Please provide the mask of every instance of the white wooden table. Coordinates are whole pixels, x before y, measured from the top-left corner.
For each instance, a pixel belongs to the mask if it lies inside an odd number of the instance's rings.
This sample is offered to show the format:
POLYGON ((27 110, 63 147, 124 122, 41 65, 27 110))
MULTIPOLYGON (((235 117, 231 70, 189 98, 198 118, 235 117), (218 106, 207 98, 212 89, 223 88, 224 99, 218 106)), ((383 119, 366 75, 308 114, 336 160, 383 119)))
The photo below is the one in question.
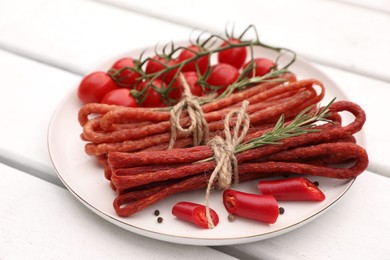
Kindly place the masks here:
POLYGON ((0 188, 0 259, 74 259, 109 259, 113 258, 132 259, 326 259, 388 259, 390 252, 388 244, 390 240, 390 185, 389 138, 390 56, 390 1, 323 1, 319 0, 269 1, 209 1, 169 0, 165 1, 105 0, 97 1, 75 0, 30 0, 1 0, 0 5, 0 170, 2 177, 0 188), (367 140, 367 150, 370 157, 369 167, 356 181, 346 196, 322 216, 298 229, 280 236, 248 244, 213 247, 186 246, 159 241, 133 234, 105 221, 80 204, 65 188, 57 176, 50 161, 47 149, 47 130, 51 116, 64 95, 76 86, 82 77, 103 61, 132 49, 172 40, 186 39, 194 27, 218 33, 222 32, 228 23, 234 23, 238 27, 255 23, 264 41, 293 49, 327 74, 338 84, 351 100, 359 104, 365 109, 368 119, 364 129, 367 140))

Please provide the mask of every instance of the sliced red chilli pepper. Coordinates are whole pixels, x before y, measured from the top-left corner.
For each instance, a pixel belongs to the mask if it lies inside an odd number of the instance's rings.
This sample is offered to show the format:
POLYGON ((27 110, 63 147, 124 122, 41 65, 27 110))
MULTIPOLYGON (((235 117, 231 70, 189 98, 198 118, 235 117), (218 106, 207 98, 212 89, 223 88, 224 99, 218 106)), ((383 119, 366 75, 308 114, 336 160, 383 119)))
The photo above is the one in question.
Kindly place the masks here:
POLYGON ((309 180, 300 176, 299 178, 294 178, 275 180, 266 180, 258 182, 258 188, 262 194, 266 194, 273 195, 276 200, 283 201, 324 201, 325 197, 324 193, 313 183, 309 180))
POLYGON ((271 195, 261 195, 248 193, 232 190, 225 190, 223 194, 223 202, 226 209, 229 213, 234 215, 255 220, 266 223, 271 224, 275 223, 279 215, 279 209, 276 199, 271 195))
MULTIPOLYGON (((206 207, 203 205, 195 203, 189 202, 178 202, 180 203, 176 203, 172 209, 172 214, 178 218, 194 224, 200 227, 204 228, 208 228, 208 223, 206 215, 206 207)), ((219 222, 219 218, 217 214, 214 210, 210 208, 210 214, 212 221, 215 227, 219 222)))

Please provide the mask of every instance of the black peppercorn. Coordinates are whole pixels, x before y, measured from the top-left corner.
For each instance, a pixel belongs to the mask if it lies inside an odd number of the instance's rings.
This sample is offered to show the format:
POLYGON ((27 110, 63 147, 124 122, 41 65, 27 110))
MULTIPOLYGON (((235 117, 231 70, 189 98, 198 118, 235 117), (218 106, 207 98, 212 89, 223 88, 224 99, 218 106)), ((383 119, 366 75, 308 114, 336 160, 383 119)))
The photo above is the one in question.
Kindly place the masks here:
POLYGON ((235 216, 231 214, 229 214, 228 217, 229 222, 233 222, 235 220, 235 216))

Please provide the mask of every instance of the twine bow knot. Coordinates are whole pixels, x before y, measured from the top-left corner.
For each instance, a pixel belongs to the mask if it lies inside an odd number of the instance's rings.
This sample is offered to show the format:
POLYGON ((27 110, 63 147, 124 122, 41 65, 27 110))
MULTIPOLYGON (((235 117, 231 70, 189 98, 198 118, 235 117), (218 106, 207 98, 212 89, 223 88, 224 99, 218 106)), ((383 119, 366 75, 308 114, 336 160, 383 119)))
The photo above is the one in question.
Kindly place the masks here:
POLYGON ((249 116, 246 112, 249 102, 244 100, 240 109, 235 111, 230 111, 224 120, 224 133, 225 139, 219 136, 214 137, 209 143, 211 145, 214 155, 216 166, 209 179, 209 180, 206 192, 206 215, 208 222, 208 228, 215 228, 211 218, 209 204, 209 198, 212 186, 217 179, 216 187, 219 189, 228 189, 231 185, 232 179, 234 179, 234 185, 238 184, 239 180, 238 169, 238 163, 235 154, 235 149, 243 140, 250 126, 250 120, 249 116), (235 125, 233 129, 233 136, 231 132, 230 126, 232 119, 237 114, 235 125))
POLYGON ((172 108, 170 112, 171 132, 171 137, 168 149, 173 149, 177 136, 177 130, 186 134, 192 134, 193 138, 193 145, 196 146, 201 144, 209 139, 209 133, 208 124, 204 116, 203 111, 199 103, 197 98, 192 95, 190 88, 184 77, 182 73, 180 73, 179 78, 183 86, 183 95, 181 100, 172 108), (183 127, 180 122, 180 117, 184 109, 186 109, 190 119, 190 123, 187 128, 183 127))

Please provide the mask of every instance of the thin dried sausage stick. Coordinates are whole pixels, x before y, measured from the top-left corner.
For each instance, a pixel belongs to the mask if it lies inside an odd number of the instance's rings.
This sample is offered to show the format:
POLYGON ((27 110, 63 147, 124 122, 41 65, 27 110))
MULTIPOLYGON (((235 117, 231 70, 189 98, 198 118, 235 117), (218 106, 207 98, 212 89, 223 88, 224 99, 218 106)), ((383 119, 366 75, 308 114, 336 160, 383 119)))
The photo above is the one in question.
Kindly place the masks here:
POLYGON ((326 143, 315 145, 302 147, 298 147, 286 150, 256 159, 252 162, 276 161, 295 162, 304 162, 309 164, 315 159, 321 158, 325 159, 330 163, 335 163, 349 160, 356 157, 353 153, 349 153, 339 154, 325 149, 333 149, 334 147, 338 147, 340 143, 345 144, 344 147, 349 147, 351 146, 346 144, 351 143, 353 148, 355 144, 353 138, 344 138, 340 140, 335 140, 334 142, 326 143))
MULTIPOLYGON (((192 163, 213 156, 211 148, 207 145, 200 146, 187 148, 179 148, 161 151, 149 151, 132 153, 122 152, 110 152, 108 155, 108 160, 111 167, 115 169, 118 168, 130 167, 154 164, 161 164, 192 163)), ((263 135, 262 134, 268 130, 261 130, 250 136, 252 138, 263 135)), ((282 145, 275 145, 271 147, 274 147, 280 149, 282 145)), ((265 146, 260 148, 265 149, 265 146)), ((270 147, 271 145, 266 146, 270 147)))
MULTIPOLYGON (((137 121, 142 121, 147 120, 157 122, 169 121, 170 117, 169 112, 159 112, 159 110, 146 109, 142 108, 137 108, 115 107, 117 108, 106 112, 104 118, 101 122, 101 128, 107 131, 112 131, 111 126, 115 123, 125 122, 130 120, 137 121)), ((254 87, 248 89, 241 92, 213 102, 204 105, 202 109, 206 113, 212 111, 217 110, 233 102, 237 102, 241 101, 251 94, 255 93, 259 91, 263 91, 280 84, 283 82, 273 82, 271 83, 264 83, 254 87)))
POLYGON ((345 131, 351 134, 357 133, 357 132, 361 130, 366 120, 366 115, 363 109, 358 105, 354 103, 347 101, 339 101, 332 104, 329 109, 331 113, 345 111, 349 112, 355 117, 354 121, 347 125, 342 127, 343 131, 345 131))
MULTIPOLYGON (((87 139, 96 143, 113 142, 136 139, 148 136, 154 134, 163 133, 170 130, 171 126, 169 119, 169 114, 165 113, 158 113, 165 116, 159 120, 155 119, 162 122, 157 124, 151 124, 140 128, 135 131, 132 129, 123 129, 116 132, 101 133, 101 134, 93 132, 94 128, 87 125, 84 128, 84 135, 87 139)), ((107 113, 106 113, 100 121, 100 127, 106 131, 112 131, 113 125, 121 120, 126 121, 132 119, 132 120, 145 119, 147 115, 138 113, 138 117, 134 116, 134 108, 119 108, 107 113)), ((209 112, 205 114, 205 119, 209 122, 219 120, 226 116, 226 115, 231 110, 209 112)), ((190 122, 188 116, 181 119, 181 125, 186 125, 190 122)), ((248 114, 258 110, 259 108, 248 106, 248 114)), ((152 115, 152 112, 147 114, 152 115)), ((310 83, 309 81, 304 83, 310 83)), ((219 100, 214 102, 220 102, 219 100)))
POLYGON ((90 104, 86 104, 82 107, 81 108, 78 113, 78 120, 81 126, 84 126, 87 121, 88 123, 89 117, 90 115, 95 114, 101 114, 99 115, 105 114, 108 112, 120 108, 118 107, 119 106, 96 103, 88 103, 90 104))
MULTIPOLYGON (((114 129, 123 129, 113 132, 107 133, 101 132, 101 127, 105 125, 104 120, 100 120, 100 129, 98 125, 98 119, 93 119, 85 124, 83 131, 82 139, 91 141, 94 143, 117 143, 118 141, 135 139, 154 134, 163 133, 170 130, 170 122, 163 122, 158 124, 154 124, 138 128, 136 132, 134 129, 124 129, 117 124, 112 124, 114 129)), ((98 110, 97 104, 86 106, 80 110, 79 116, 93 112, 105 113, 103 112, 108 111, 104 116, 112 115, 117 120, 128 121, 124 117, 124 113, 128 113, 129 109, 121 107, 102 105, 98 110)), ((104 148, 108 148, 107 152, 112 150, 113 147, 119 147, 119 144, 108 145, 104 144, 96 149, 91 145, 87 145, 86 150, 90 154, 95 154, 97 155, 104 154, 104 148), (98 151, 94 152, 94 150, 98 151)), ((125 147, 129 147, 129 144, 124 144, 121 150, 133 151, 160 144, 154 140, 147 145, 142 147, 136 145, 132 150, 122 149, 125 147)), ((141 112, 137 113, 140 118, 145 119, 145 113, 150 114, 151 116, 152 110, 148 109, 141 109, 138 111, 143 111, 144 115, 141 112)), ((168 113, 164 112, 160 112, 159 115, 163 115, 163 119, 167 119, 168 113)), ((225 115, 220 113, 220 115, 216 118, 214 120, 220 119, 225 115)), ((157 137, 164 142, 166 142, 167 137, 163 138, 157 137)), ((131 116, 134 120, 134 110, 132 110, 131 116)), ((111 120, 107 122, 113 123, 111 120)), ((183 120, 188 120, 188 118, 183 120)))
POLYGON ((141 121, 160 122, 169 121, 170 117, 169 111, 164 111, 156 109, 144 108, 120 107, 119 108, 106 113, 102 118, 101 123, 101 128, 106 131, 112 131, 111 126, 116 123, 126 122, 133 121, 141 121))
MULTIPOLYGON (((156 117, 155 119, 150 121, 162 121, 169 120, 169 112, 162 112, 156 109, 142 108, 129 108, 123 107, 117 106, 119 107, 112 107, 116 109, 107 110, 107 113, 115 110, 115 112, 109 114, 102 122, 102 129, 108 131, 111 129, 111 125, 115 122, 121 122, 131 120, 144 120, 150 116, 153 116, 154 113, 156 117), (152 111, 153 113, 147 113, 152 111)), ((222 109, 222 108, 235 103, 240 102, 246 99, 251 96, 256 94, 260 92, 266 92, 272 88, 279 85, 283 83, 282 81, 277 81, 275 82, 263 83, 244 90, 238 93, 234 93, 229 96, 203 105, 202 110, 206 113, 213 111, 222 109)), ((289 79, 290 75, 285 78, 282 75, 281 79, 285 79, 289 79)), ((279 92, 283 92, 287 91, 287 89, 284 91, 279 89, 279 92)))
MULTIPOLYGON (((240 173, 244 174, 245 172, 260 173, 274 173, 272 172, 280 173, 307 174, 315 176, 319 176, 342 179, 347 179, 355 177, 362 173, 367 168, 368 162, 368 157, 365 149, 357 145, 350 143, 332 143, 330 150, 325 151, 330 153, 333 151, 340 153, 349 154, 346 158, 350 157, 356 159, 356 163, 350 168, 339 168, 319 166, 304 163, 286 162, 277 162, 269 161, 271 162, 248 163, 243 164, 243 168, 239 166, 240 173)), ((322 149, 321 145, 315 149, 322 149)), ((330 144, 322 144, 326 146, 330 144)))
POLYGON ((203 187, 206 181, 205 176, 198 175, 169 185, 162 186, 162 188, 157 191, 153 192, 155 190, 147 191, 152 193, 148 196, 144 196, 140 199, 136 199, 143 193, 133 193, 125 194, 117 196, 113 203, 114 208, 117 214, 122 217, 127 217, 146 208, 155 203, 167 197, 179 192, 199 189, 199 188, 203 187))
MULTIPOLYGON (((116 151, 129 152, 133 152, 145 150, 147 149, 152 150, 157 150, 157 147, 162 147, 162 149, 167 149, 170 138, 170 133, 166 132, 167 133, 158 134, 142 138, 135 140, 127 140, 122 142, 108 143, 87 143, 85 146, 85 152, 89 155, 101 155, 116 151)), ((184 133, 177 133, 178 140, 182 141, 175 143, 175 147, 184 147, 183 144, 184 143, 188 144, 188 141, 192 139, 184 133), (188 140, 183 140, 182 140, 184 138, 188 140)), ((222 126, 219 122, 213 122, 209 124, 210 133, 211 137, 219 133, 222 126)), ((268 121, 260 126, 255 126, 249 129, 249 133, 250 133, 259 129, 263 129, 265 126, 269 126, 268 121)), ((189 143, 192 144, 192 141, 189 143)), ((234 122, 230 123, 233 124, 234 122)))
MULTIPOLYGON (((226 97, 210 103, 204 104, 202 107, 203 112, 206 113, 213 111, 219 110, 223 108, 242 101, 247 99, 249 97, 260 92, 266 91, 277 86, 284 83, 283 81, 275 82, 262 83, 256 86, 253 86, 237 93, 234 93, 226 97)), ((281 74, 280 79, 288 80, 286 82, 292 82, 296 81, 295 75, 290 73, 286 73, 282 75, 281 74)))
MULTIPOLYGON (((362 115, 361 110, 350 104, 352 110, 357 117, 355 121, 346 126, 336 126, 332 128, 332 124, 321 125, 322 131, 284 139, 277 145, 269 145, 242 152, 236 156, 239 163, 250 161, 295 147, 304 146, 326 142, 331 142, 335 140, 349 137, 353 132, 344 131, 344 129, 349 129, 360 130, 360 126, 354 122, 364 123, 364 120, 357 119, 364 117, 364 112, 362 115), (353 128, 349 127, 352 124, 353 128), (326 130, 327 127, 331 129, 326 130)), ((141 165, 179 163, 189 163, 204 159, 211 157, 211 149, 207 146, 201 146, 196 148, 196 153, 188 153, 195 154, 195 158, 187 157, 186 149, 177 149, 166 151, 162 157, 162 153, 146 152, 142 154, 110 153, 108 159, 109 163, 113 169, 117 168, 121 168, 119 158, 132 166, 141 165), (134 158, 144 158, 141 160, 129 160, 133 155, 134 158), (126 157, 125 161, 122 157, 126 157)), ((127 188, 130 182, 134 186, 146 184, 142 182, 153 182, 159 180, 166 180, 172 178, 180 178, 197 173, 197 167, 201 166, 205 170, 212 168, 213 164, 202 163, 193 165, 193 168, 182 166, 171 172, 167 171, 158 172, 151 175, 142 175, 146 178, 142 179, 141 175, 127 176, 124 178, 116 176, 111 177, 116 186, 125 185, 127 188)), ((345 102, 340 105, 336 105, 334 110, 339 111, 340 107, 346 109, 350 107, 345 102)))
MULTIPOLYGON (((127 140, 122 142, 110 143, 91 144, 86 144, 85 149, 86 153, 90 155, 99 155, 104 154, 115 151, 126 151, 131 152, 145 149, 145 148, 169 142, 170 138, 170 133, 156 134, 158 135, 149 136, 135 140, 127 140)), ((292 100, 281 105, 279 104, 269 107, 264 110, 253 113, 248 116, 251 118, 252 125, 257 125, 263 123, 267 124, 271 122, 269 122, 267 117, 272 116, 276 119, 276 118, 280 116, 281 110, 286 110, 297 111, 295 108, 300 105, 298 101, 292 100)), ((224 126, 223 122, 219 121, 216 121, 209 123, 209 130, 212 132, 222 130, 224 126)), ((185 136, 185 134, 179 132, 178 135, 179 138, 185 136)), ((230 123, 233 125, 234 121, 230 123)), ((288 115, 290 117, 294 115, 288 115)), ((141 131, 138 133, 142 133, 141 131)))
POLYGON ((148 165, 152 164, 154 165, 177 164, 192 163, 203 159, 207 156, 212 158, 213 154, 209 146, 204 145, 202 146, 198 146, 186 148, 180 148, 161 151, 149 151, 134 153, 113 152, 108 155, 108 161, 110 165, 113 169, 140 166, 148 165))
MULTIPOLYGON (((351 151, 357 160, 356 164, 349 169, 341 168, 336 169, 327 167, 299 163, 281 162, 273 162, 247 163, 239 165, 240 180, 245 181, 265 177, 272 175, 279 175, 288 173, 297 174, 309 174, 328 177, 346 179, 355 177, 366 169, 368 162, 368 158, 364 149, 356 145, 350 144, 339 143, 331 148, 337 152, 345 154, 346 150, 351 151)), ((202 188, 206 186, 210 173, 206 174, 199 174, 180 180, 176 183, 161 186, 161 189, 150 189, 142 191, 136 191, 117 196, 113 203, 115 211, 119 216, 126 217, 130 216, 155 203, 167 197, 178 193, 202 188), (140 197, 140 194, 145 195, 140 197)), ((323 148, 315 147, 320 150, 323 148)))
MULTIPOLYGON (((180 149, 181 148, 162 151, 152 151, 135 153, 117 152, 111 152, 108 156, 111 167, 116 168, 145 165, 152 163, 155 164, 166 164, 172 161, 179 163, 188 163, 195 155, 194 151, 202 151, 204 154, 191 161, 192 162, 213 156, 209 146, 204 145, 199 147, 180 149), (183 161, 180 160, 181 157, 183 161)), ((330 133, 324 131, 330 128, 335 128, 335 125, 331 124, 325 124, 316 128, 324 130, 318 133, 309 134, 292 138, 286 139, 282 142, 299 145, 302 143, 310 143, 314 139, 318 140, 319 143, 324 138, 328 141, 334 139, 339 139, 346 136, 348 136, 352 133, 346 133, 340 130, 330 133)), ((248 135, 244 140, 245 141, 258 137, 268 131, 273 130, 270 127, 269 129, 261 130, 248 135)), ((282 145, 269 145, 264 147, 260 147, 260 149, 282 149, 282 145)))
POLYGON ((283 94, 284 93, 288 91, 297 91, 307 88, 314 86, 312 85, 317 85, 321 87, 321 92, 324 92, 324 88, 323 84, 319 81, 315 79, 305 79, 288 84, 278 85, 278 86, 267 91, 261 92, 255 95, 248 98, 249 103, 257 103, 261 101, 267 100, 277 95, 283 94))
MULTIPOLYGON (((159 134, 169 132, 171 126, 170 122, 161 122, 157 124, 140 125, 140 127, 123 129, 111 132, 102 132, 100 126, 101 120, 98 118, 89 120, 84 126, 83 131, 83 138, 96 144, 103 143, 111 143, 129 140, 135 140, 155 134, 159 134)), ((278 106, 281 103, 287 103, 296 102, 296 100, 311 100, 310 103, 314 103, 316 99, 314 96, 310 96, 310 92, 307 92, 305 97, 303 92, 296 96, 285 98, 279 101, 261 103, 252 105, 249 106, 247 112, 250 113, 257 112, 261 110, 268 109, 278 106)), ((204 116, 207 121, 215 121, 222 120, 230 110, 213 112, 204 116)), ((210 130, 213 131, 222 127, 221 123, 217 122, 217 124, 211 125, 210 130)), ((188 118, 181 120, 183 125, 189 122, 188 118)), ((294 113, 299 109, 294 109, 294 113)))
MULTIPOLYGON (((133 187, 157 181, 166 180, 174 178, 180 178, 198 173, 198 168, 205 171, 213 169, 215 165, 213 161, 188 165, 177 167, 173 170, 167 170, 159 172, 147 173, 123 177, 115 175, 115 169, 125 167, 119 166, 125 163, 127 168, 130 163, 133 166, 160 164, 174 164, 191 163, 208 158, 212 157, 212 152, 210 148, 206 149, 200 149, 205 147, 201 146, 198 151, 191 153, 186 153, 178 149, 165 151, 165 154, 157 158, 158 152, 133 153, 126 154, 120 153, 110 153, 108 156, 108 161, 112 169, 114 169, 114 173, 111 177, 111 179, 117 187, 125 188, 121 186, 133 187), (132 156, 135 160, 129 160, 132 156), (124 154, 127 160, 123 159, 124 154), (140 159, 137 162, 136 158, 140 159), (190 157, 191 154, 195 156, 190 157), (120 157, 122 160, 118 160, 120 157)), ((322 142, 327 142, 349 136, 344 131, 334 131, 341 128, 328 130, 316 133, 312 133, 295 137, 283 139, 281 144, 264 146, 243 152, 236 156, 238 162, 242 163, 284 151, 296 147, 314 144, 319 144, 322 142)), ((332 143, 331 144, 336 146, 336 144, 332 143)), ((325 153, 327 151, 321 150, 325 153)), ((349 152, 348 150, 343 152, 349 152)))

